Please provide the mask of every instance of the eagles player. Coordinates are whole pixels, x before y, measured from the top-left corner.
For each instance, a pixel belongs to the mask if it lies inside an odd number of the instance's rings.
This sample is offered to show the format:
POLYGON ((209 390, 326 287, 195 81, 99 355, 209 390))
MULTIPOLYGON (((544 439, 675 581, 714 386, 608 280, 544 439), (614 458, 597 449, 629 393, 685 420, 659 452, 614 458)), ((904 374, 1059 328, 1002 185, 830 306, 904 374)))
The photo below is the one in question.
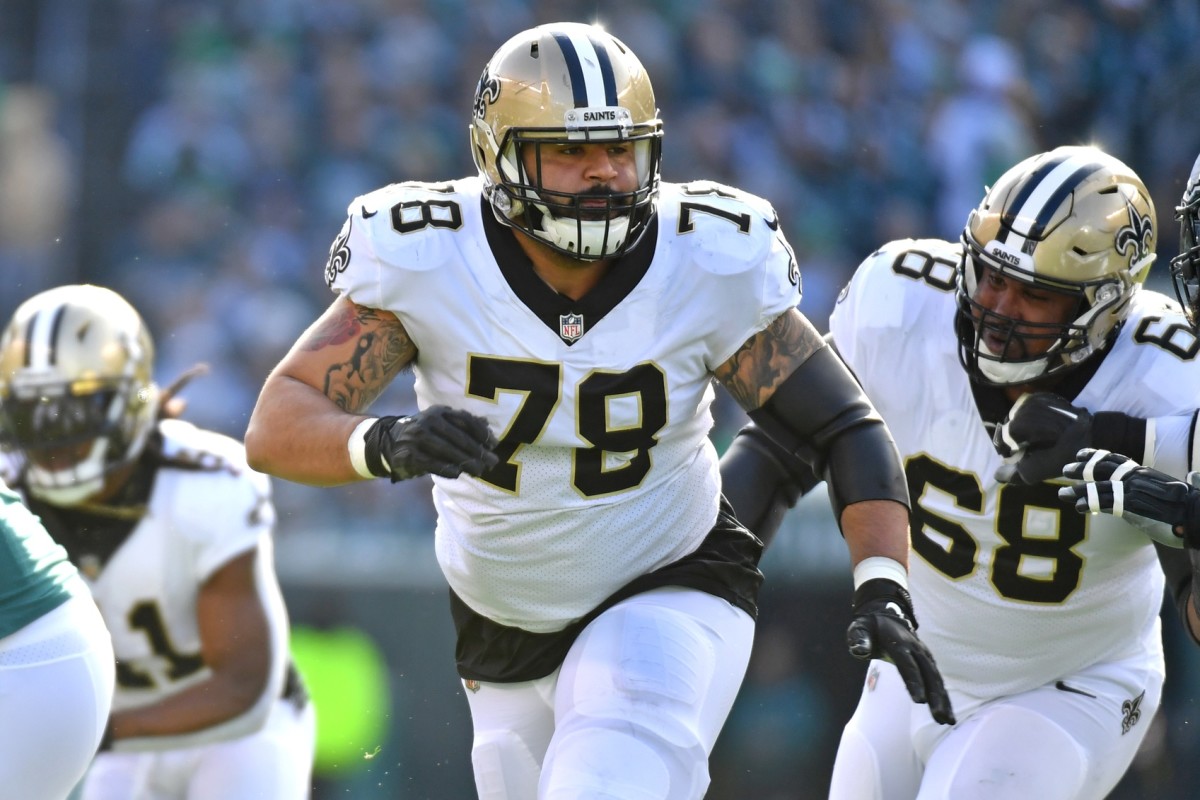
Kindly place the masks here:
POLYGON ((135 309, 115 292, 89 284, 51 288, 21 303, 0 338, 0 406, 6 443, 20 458, 14 484, 85 577, 111 634, 116 657, 116 690, 101 749, 84 781, 82 800, 114 800, 134 797, 307 798, 315 734, 313 713, 288 659, 288 620, 273 566, 271 534, 274 520, 268 477, 248 469, 240 443, 173 418, 183 409, 172 388, 161 393, 152 378, 154 350, 150 334, 135 309))
MULTIPOLYGON (((82 776, 101 741, 113 696, 114 662, 110 636, 86 586, 60 546, 56 545, 38 519, 21 502, 19 496, 0 481, 0 656, 0 786, 6 796, 63 800, 82 776)), ((4 473, 5 454, 0 450, 0 474, 4 473)))
POLYGON ((457 662, 474 722, 473 764, 479 795, 487 800, 541 796, 700 798, 709 784, 707 759, 743 678, 753 637, 761 546, 722 506, 715 450, 708 438, 714 378, 789 447, 806 447, 830 469, 858 586, 851 627, 856 649, 895 659, 915 701, 928 702, 938 720, 953 720, 933 659, 909 628, 912 611, 906 594, 907 494, 890 435, 847 371, 797 309, 800 274, 773 208, 763 199, 713 183, 669 184, 658 180, 662 133, 649 77, 629 48, 598 27, 563 22, 521 32, 497 50, 478 82, 469 137, 479 175, 440 183, 397 183, 353 199, 324 274, 337 297, 267 378, 245 437, 252 466, 287 479, 317 485, 432 475, 437 557, 450 586, 457 662), (367 416, 367 407, 401 370, 413 368, 419 409, 402 416, 367 416))
MULTIPOLYGON (((1161 568, 1152 540, 1121 519, 1077 516, 1058 498, 1060 471, 1082 445, 1135 454, 1173 473, 1186 472, 1192 415, 1200 388, 1197 339, 1173 300, 1140 287, 1155 256, 1154 208, 1144 184, 1125 164, 1093 147, 1061 147, 1020 162, 1002 176, 970 215, 960 241, 908 240, 890 242, 862 263, 832 312, 830 337, 890 426, 904 462, 912 503, 911 593, 921 609, 920 632, 938 658, 960 722, 952 729, 938 726, 905 696, 891 664, 872 661, 858 708, 843 733, 832 780, 831 798, 1094 798, 1106 796, 1128 768, 1159 704, 1164 672, 1159 614, 1166 567, 1173 580, 1188 570, 1178 551, 1164 552, 1161 568)), ((721 466, 727 494, 737 511, 769 538, 792 497, 814 483, 800 459, 780 451, 753 428, 738 436, 721 466)))

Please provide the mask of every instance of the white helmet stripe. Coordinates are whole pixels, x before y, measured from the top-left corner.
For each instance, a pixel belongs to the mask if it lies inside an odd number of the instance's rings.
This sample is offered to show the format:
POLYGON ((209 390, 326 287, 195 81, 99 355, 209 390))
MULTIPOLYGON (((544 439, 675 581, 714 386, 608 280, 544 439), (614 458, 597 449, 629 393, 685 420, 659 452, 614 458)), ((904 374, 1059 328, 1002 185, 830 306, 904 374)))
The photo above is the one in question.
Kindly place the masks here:
POLYGON ((999 239, 1005 242, 1015 251, 1030 252, 1042 236, 1052 214, 1056 211, 1070 192, 1089 175, 1102 167, 1091 152, 1072 155, 1055 164, 1046 164, 1038 172, 1049 171, 1040 177, 1035 176, 1023 190, 1026 196, 1016 198, 1017 202, 1004 217, 1011 227, 1007 230, 1002 229, 999 239), (1023 230, 1017 230, 1017 222, 1024 222, 1023 230))
POLYGON ((574 104, 576 108, 616 106, 615 85, 611 63, 606 52, 598 50, 592 38, 586 35, 572 30, 553 34, 561 49, 571 78, 574 104))
POLYGON ((55 363, 57 338, 66 310, 66 305, 59 305, 52 313, 40 312, 34 315, 29 324, 25 361, 25 366, 34 368, 47 369, 55 363))

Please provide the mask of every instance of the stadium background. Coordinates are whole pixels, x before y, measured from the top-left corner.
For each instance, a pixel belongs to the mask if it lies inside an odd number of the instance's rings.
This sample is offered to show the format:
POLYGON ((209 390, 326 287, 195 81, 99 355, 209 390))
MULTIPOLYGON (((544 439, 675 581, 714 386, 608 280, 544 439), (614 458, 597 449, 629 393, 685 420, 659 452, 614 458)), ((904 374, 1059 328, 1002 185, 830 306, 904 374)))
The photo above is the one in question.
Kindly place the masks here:
MULTIPOLYGON (((634 48, 651 73, 666 126, 664 179, 716 179, 772 198, 802 265, 805 313, 823 328, 835 294, 861 258, 887 239, 910 235, 955 237, 986 183, 1019 158, 1062 143, 1098 142, 1135 168, 1153 191, 1160 225, 1159 263, 1151 282, 1169 291, 1165 265, 1177 246, 1172 210, 1200 144, 1200 6, 1193 0, 626 0, 0 0, 0 317, 35 291, 63 282, 95 282, 120 290, 143 311, 158 340, 162 383, 201 360, 213 370, 186 390, 191 420, 240 437, 262 378, 300 331, 331 299, 320 278, 325 255, 354 194, 394 180, 451 178, 471 172, 466 130, 474 83, 494 47, 520 29, 551 20, 599 21, 634 48)), ((428 484, 420 481, 319 490, 277 482, 279 567, 296 629, 294 646, 323 713, 316 798, 470 798, 469 720, 453 666, 444 588, 432 555, 428 484)), ((841 644, 850 596, 845 551, 820 495, 804 500, 765 562, 764 610, 750 674, 714 756, 711 800, 822 798, 841 725, 852 711, 863 671, 841 644)), ((1200 652, 1185 644, 1173 610, 1165 618, 1170 661, 1166 701, 1134 769, 1114 798, 1185 798, 1200 779, 1200 652)), ((723 399, 712 438, 723 448, 744 418, 723 399)), ((412 408, 411 387, 401 381, 377 405, 381 408, 412 408)))

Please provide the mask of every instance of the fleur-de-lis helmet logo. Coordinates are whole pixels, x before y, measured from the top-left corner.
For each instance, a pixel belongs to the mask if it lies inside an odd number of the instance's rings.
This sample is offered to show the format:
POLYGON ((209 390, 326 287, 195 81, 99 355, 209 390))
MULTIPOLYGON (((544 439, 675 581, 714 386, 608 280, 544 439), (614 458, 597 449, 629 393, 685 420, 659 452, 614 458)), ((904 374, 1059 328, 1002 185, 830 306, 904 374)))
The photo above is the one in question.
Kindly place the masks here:
POLYGON ((1149 214, 1139 214, 1133 203, 1126 197, 1125 202, 1129 216, 1130 224, 1122 227, 1115 233, 1114 247, 1118 254, 1127 257, 1131 269, 1145 260, 1151 253, 1152 241, 1154 237, 1153 223, 1149 214))

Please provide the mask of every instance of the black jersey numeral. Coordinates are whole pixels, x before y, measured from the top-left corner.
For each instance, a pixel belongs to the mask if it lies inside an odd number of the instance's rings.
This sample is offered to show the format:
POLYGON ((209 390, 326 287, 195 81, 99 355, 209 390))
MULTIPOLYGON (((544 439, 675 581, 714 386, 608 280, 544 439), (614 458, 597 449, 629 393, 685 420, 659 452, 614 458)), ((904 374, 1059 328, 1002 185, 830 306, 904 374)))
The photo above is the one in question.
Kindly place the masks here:
MULTIPOLYGON (((656 364, 644 363, 624 372, 595 370, 575 387, 577 432, 591 446, 574 449, 571 483, 582 496, 595 497, 635 489, 645 478, 651 467, 651 450, 657 443, 656 436, 668 421, 666 376, 656 364), (612 424, 611 403, 624 401, 635 404, 639 412, 636 424, 619 426, 612 424)), ((562 369, 559 363, 472 356, 468 363, 467 394, 496 403, 504 391, 521 394, 521 400, 496 449, 500 462, 480 478, 502 490, 519 494, 521 466, 518 456, 522 448, 539 440, 562 399, 562 369)))
MULTIPOLYGON (((167 677, 174 682, 196 673, 205 666, 201 654, 180 653, 171 641, 158 603, 151 600, 143 600, 136 604, 129 613, 127 618, 131 628, 143 631, 147 637, 154 655, 167 661, 167 677)), ((156 682, 152 676, 118 659, 116 674, 118 684, 125 688, 152 688, 156 682)))
POLYGON ((898 254, 892 265, 893 272, 906 277, 922 281, 937 289, 948 292, 956 288, 957 263, 947 259, 936 257, 919 250, 908 250, 898 254))
POLYGON ((1200 342, 1195 331, 1188 325, 1181 322, 1164 323, 1161 317, 1149 316, 1141 320, 1134 333, 1133 338, 1136 343, 1154 345, 1185 361, 1193 360, 1200 351, 1200 342))
MULTIPOLYGON (((1004 485, 999 490, 994 528, 1004 543, 995 549, 988 578, 1000 595, 1011 600, 1043 604, 1062 604, 1080 585, 1084 561, 1074 548, 1085 539, 1087 519, 1059 503, 1055 484, 1044 483, 1033 486, 1004 485), (1055 519, 1053 535, 1032 532, 1028 522, 1035 514, 1055 519)), ((910 523, 913 550, 930 565, 953 580, 971 575, 978 567, 979 544, 966 527, 929 509, 931 492, 948 497, 960 509, 982 515, 984 511, 984 494, 978 476, 944 465, 924 454, 907 461, 906 472, 912 504, 910 523)))

